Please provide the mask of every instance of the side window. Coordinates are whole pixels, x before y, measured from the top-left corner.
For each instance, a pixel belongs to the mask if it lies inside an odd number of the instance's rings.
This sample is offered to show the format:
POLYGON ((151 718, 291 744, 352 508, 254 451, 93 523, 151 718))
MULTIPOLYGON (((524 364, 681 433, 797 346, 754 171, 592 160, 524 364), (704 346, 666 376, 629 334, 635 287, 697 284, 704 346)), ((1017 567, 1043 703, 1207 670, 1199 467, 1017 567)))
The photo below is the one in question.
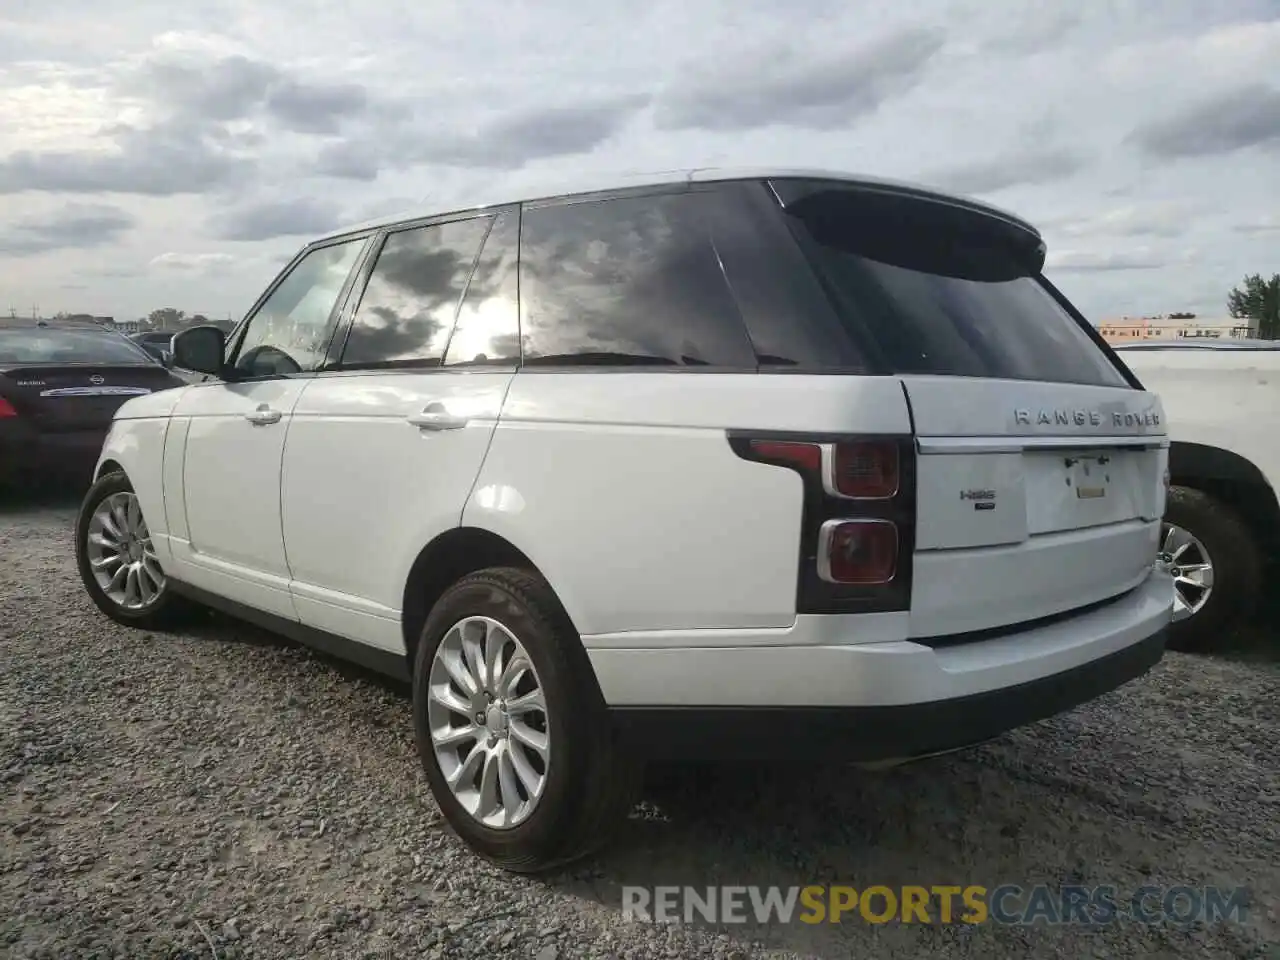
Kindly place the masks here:
POLYGON ((521 333, 525 366, 573 364, 639 366, 712 366, 756 369, 755 356, 711 243, 704 215, 705 193, 686 193, 572 203, 525 210, 522 219, 520 265, 521 333))
POLYGON ((340 362, 344 368, 385 368, 441 365, 455 318, 478 252, 493 218, 487 217, 437 224, 389 233, 357 308, 340 362))
POLYGON ((519 239, 519 214, 513 211, 500 214, 492 226, 466 291, 445 357, 445 365, 515 365, 520 359, 517 270, 519 239))
POLYGON ((300 260, 249 320, 234 362, 235 369, 245 376, 266 376, 313 371, 323 362, 333 327, 331 320, 336 301, 366 241, 362 238, 313 250, 300 260))

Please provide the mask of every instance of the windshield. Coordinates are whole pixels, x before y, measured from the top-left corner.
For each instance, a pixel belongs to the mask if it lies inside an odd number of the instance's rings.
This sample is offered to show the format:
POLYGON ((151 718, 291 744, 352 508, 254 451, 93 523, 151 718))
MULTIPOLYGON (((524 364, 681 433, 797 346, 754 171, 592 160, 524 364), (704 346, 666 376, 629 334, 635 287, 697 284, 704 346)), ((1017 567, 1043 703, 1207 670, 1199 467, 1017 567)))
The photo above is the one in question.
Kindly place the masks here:
POLYGON ((829 189, 810 194, 788 205, 789 221, 851 334, 895 373, 1016 379, 1126 387, 1126 381, 1098 346, 1041 282, 1039 271, 1044 251, 1036 237, 1019 228, 970 211, 912 197, 860 196, 854 191, 829 189))
POLYGON ((0 328, 0 364, 153 364, 151 357, 137 345, 110 330, 34 327, 30 328, 0 328))

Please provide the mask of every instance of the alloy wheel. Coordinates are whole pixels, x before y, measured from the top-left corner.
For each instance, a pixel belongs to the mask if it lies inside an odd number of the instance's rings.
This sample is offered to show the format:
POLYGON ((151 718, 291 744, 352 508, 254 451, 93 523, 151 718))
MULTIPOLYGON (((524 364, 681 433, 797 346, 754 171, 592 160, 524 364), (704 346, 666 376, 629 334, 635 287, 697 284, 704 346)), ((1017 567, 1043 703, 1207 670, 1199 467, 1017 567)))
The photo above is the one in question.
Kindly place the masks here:
POLYGON ((123 609, 137 612, 151 607, 163 594, 166 582, 137 498, 134 493, 125 491, 108 495, 96 507, 89 522, 86 547, 87 560, 95 580, 108 599, 123 609))
POLYGON ((1174 524, 1163 523, 1159 560, 1174 578, 1174 621, 1180 621, 1192 616, 1202 610, 1212 595, 1214 584, 1214 566, 1211 556, 1201 541, 1186 530, 1174 524))
POLYGON ((544 792, 551 755, 550 724, 543 687, 524 645, 500 621, 475 615, 462 619, 445 633, 432 659, 428 694, 428 720, 434 756, 453 795, 468 814, 490 829, 510 829, 524 822, 536 808, 544 792))

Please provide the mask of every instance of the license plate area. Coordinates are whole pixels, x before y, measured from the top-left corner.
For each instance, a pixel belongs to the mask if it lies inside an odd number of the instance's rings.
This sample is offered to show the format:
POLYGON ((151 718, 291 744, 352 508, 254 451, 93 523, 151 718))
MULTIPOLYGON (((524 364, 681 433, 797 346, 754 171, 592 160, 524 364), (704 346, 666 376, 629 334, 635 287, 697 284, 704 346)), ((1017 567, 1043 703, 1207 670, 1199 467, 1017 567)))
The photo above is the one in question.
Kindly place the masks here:
POLYGON ((1063 459, 1066 485, 1073 488, 1076 498, 1080 500, 1098 500, 1106 498, 1112 482, 1112 474, 1113 456, 1106 453, 1078 453, 1064 454, 1063 459))
POLYGON ((82 395, 71 397, 61 396, 46 400, 39 420, 47 430, 71 430, 96 428, 109 425, 116 411, 128 399, 128 395, 82 395))
POLYGON ((1024 451, 1023 457, 1028 535, 1033 535, 1089 528, 1139 518, 1146 514, 1145 499, 1148 493, 1146 475, 1151 470, 1150 455, 1145 451, 1094 449, 1024 451))

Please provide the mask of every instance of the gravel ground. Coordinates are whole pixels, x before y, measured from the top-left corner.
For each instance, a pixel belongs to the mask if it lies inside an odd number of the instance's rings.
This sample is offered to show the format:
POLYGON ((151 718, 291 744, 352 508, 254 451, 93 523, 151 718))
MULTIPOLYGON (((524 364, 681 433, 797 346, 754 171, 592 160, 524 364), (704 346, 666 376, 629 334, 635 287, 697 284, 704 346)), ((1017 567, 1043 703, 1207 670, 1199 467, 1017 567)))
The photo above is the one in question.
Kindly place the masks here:
POLYGON ((0 506, 0 955, 18 957, 362 958, 513 956, 543 959, 577 957, 1277 957, 1280 926, 1280 671, 1274 619, 1229 657, 1170 656, 1152 675, 1093 704, 968 753, 880 773, 844 769, 668 770, 648 785, 644 812, 604 857, 551 879, 512 878, 479 862, 446 830, 427 792, 413 752, 407 692, 230 620, 215 619, 182 635, 140 634, 112 625, 92 609, 76 578, 69 544, 74 507, 57 501, 0 506), (1118 923, 1097 927, 794 925, 761 927, 655 926, 622 920, 621 884, 812 884, 1113 884, 1127 892, 1145 883, 1247 885, 1252 891, 1248 923, 1184 927, 1118 923))

